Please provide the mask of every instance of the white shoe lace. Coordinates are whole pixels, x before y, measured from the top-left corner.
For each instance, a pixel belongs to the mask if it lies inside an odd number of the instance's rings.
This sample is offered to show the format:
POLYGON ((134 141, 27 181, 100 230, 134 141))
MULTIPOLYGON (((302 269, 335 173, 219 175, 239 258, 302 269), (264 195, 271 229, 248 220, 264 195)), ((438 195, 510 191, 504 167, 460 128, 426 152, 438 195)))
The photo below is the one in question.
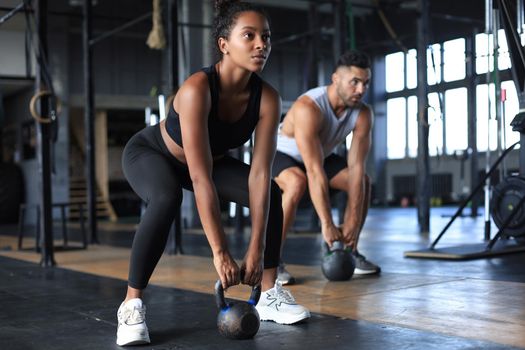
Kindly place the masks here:
POLYGON ((275 290, 277 299, 281 302, 284 302, 288 304, 295 304, 295 300, 289 290, 285 289, 282 288, 282 284, 280 282, 275 284, 275 290))
POLYGON ((145 316, 146 310, 145 306, 141 307, 142 308, 135 307, 134 306, 132 310, 125 310, 128 311, 127 313, 124 311, 121 316, 122 322, 128 325, 139 324, 144 322, 145 320, 145 316))

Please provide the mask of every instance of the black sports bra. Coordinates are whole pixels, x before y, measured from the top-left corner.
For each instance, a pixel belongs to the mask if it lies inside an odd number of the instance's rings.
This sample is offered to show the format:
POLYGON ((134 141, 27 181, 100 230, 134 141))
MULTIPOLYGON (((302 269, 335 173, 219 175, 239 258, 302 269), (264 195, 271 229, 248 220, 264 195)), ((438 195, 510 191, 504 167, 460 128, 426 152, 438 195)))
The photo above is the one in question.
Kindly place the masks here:
MULTIPOLYGON (((212 155, 224 155, 229 149, 234 149, 241 146, 249 140, 258 122, 262 89, 262 80, 257 74, 252 73, 249 81, 250 93, 247 109, 241 118, 237 122, 230 123, 219 120, 217 116, 218 111, 219 89, 219 78, 214 65, 201 69, 207 74, 211 96, 211 109, 208 118, 208 126, 209 142, 212 155)), ((183 147, 179 116, 171 103, 165 125, 168 134, 179 146, 183 147)))

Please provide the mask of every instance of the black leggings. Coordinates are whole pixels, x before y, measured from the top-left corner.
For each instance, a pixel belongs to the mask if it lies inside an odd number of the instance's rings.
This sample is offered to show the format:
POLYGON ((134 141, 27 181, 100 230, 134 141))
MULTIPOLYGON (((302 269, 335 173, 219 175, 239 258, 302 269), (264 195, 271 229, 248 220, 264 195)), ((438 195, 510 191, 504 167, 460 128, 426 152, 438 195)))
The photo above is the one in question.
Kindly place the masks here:
MULTIPOLYGON (((175 213, 179 210, 182 200, 182 189, 193 190, 187 167, 170 154, 162 138, 159 125, 146 127, 131 138, 124 149, 122 163, 125 176, 133 189, 146 204, 146 209, 142 217, 133 241, 130 263, 128 282, 131 287, 138 289, 145 288, 164 250, 175 213)), ((225 156, 213 164, 212 178, 220 199, 237 203, 249 208, 249 199, 248 178, 250 166, 229 156, 225 156)), ((266 241, 264 257, 264 268, 274 268, 278 266, 279 260, 283 214, 281 203, 281 192, 276 183, 271 181, 270 205, 266 236, 266 241)))

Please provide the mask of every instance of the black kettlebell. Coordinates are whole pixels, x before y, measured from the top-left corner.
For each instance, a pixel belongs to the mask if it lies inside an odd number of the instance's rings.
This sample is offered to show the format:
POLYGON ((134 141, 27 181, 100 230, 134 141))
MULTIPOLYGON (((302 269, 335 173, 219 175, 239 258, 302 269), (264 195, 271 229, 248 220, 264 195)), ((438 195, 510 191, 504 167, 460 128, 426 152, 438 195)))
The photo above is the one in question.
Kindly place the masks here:
POLYGON ((324 275, 329 281, 342 281, 349 280, 353 275, 355 268, 355 262, 351 252, 351 248, 345 249, 343 243, 339 241, 333 241, 331 249, 326 242, 323 242, 322 249, 322 263, 321 267, 324 275))
POLYGON ((255 306, 259 300, 261 293, 261 286, 253 286, 250 298, 247 302, 243 301, 237 301, 226 303, 224 296, 224 290, 219 279, 215 285, 215 297, 217 306, 219 309, 217 320, 217 326, 220 333, 227 338, 238 339, 248 339, 254 337, 258 331, 260 324, 260 318, 255 306))

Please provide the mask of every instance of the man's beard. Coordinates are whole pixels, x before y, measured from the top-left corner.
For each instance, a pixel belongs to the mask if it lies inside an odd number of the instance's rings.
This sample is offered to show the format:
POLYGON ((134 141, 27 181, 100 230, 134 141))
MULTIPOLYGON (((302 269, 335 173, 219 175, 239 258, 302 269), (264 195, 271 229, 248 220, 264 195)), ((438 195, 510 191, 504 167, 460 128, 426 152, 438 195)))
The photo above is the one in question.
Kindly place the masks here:
POLYGON ((362 100, 361 98, 350 97, 347 101, 345 101, 346 106, 350 108, 354 108, 360 105, 362 100))

